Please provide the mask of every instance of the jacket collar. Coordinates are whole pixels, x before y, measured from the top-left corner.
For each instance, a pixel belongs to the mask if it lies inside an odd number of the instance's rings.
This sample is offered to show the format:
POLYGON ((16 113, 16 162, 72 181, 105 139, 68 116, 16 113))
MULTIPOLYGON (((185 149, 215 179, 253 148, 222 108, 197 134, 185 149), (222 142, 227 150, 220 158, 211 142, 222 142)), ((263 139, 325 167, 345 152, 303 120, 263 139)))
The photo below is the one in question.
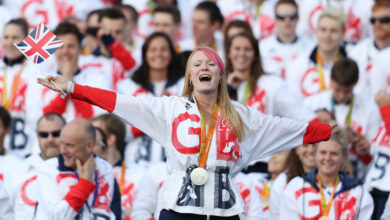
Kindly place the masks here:
MULTIPOLYGON (((340 192, 338 192, 338 194, 342 192, 347 191, 357 186, 362 185, 362 182, 358 180, 353 177, 346 175, 346 173, 341 171, 340 173, 339 171, 340 180, 342 183, 342 188, 340 192)), ((303 178, 305 182, 307 182, 311 185, 318 190, 319 190, 318 186, 317 185, 317 181, 316 177, 318 172, 318 169, 316 168, 306 174, 303 174, 303 178)))
MULTIPOLYGON (((312 62, 316 64, 317 64, 316 57, 317 52, 318 48, 318 44, 313 50, 310 55, 309 57, 312 62)), ((347 56, 347 55, 346 51, 344 47, 340 46, 340 54, 342 58, 346 58, 347 56)))
POLYGON ((15 59, 11 60, 10 60, 6 57, 3 58, 4 63, 8 66, 12 66, 17 64, 21 64, 25 59, 24 55, 21 56, 15 59))

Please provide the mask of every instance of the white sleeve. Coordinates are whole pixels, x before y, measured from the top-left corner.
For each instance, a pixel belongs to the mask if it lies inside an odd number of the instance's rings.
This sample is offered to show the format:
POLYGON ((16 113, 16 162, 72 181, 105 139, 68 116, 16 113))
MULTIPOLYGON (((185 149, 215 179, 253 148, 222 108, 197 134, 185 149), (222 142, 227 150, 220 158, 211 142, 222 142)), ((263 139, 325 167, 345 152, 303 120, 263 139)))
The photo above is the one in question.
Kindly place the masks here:
POLYGON ((381 220, 386 220, 390 219, 390 200, 388 197, 388 199, 385 206, 384 211, 380 219, 381 220))
POLYGON ((62 220, 73 219, 76 217, 77 213, 72 209, 68 203, 59 196, 59 191, 57 183, 54 176, 48 172, 50 170, 44 169, 41 169, 37 179, 39 188, 38 192, 38 206, 37 219, 41 220, 49 220, 53 219, 62 220))
POLYGON ((250 130, 246 134, 247 136, 245 141, 246 150, 250 151, 248 156, 249 161, 257 160, 265 157, 277 152, 285 151, 304 144, 313 143, 328 139, 330 135, 331 130, 329 125, 321 124, 309 124, 306 122, 300 122, 295 120, 265 115, 253 108, 249 107, 250 111, 250 120, 246 124, 250 130))
POLYGON ((277 92, 275 96, 276 100, 272 101, 279 106, 277 106, 276 110, 277 108, 277 114, 283 117, 292 118, 302 121, 309 121, 315 118, 316 118, 316 114, 307 106, 303 103, 302 99, 298 98, 298 96, 288 87, 286 83, 283 82, 277 92))
POLYGON ((373 107, 371 112, 368 117, 367 137, 367 139, 368 143, 372 143, 372 142, 378 133, 380 126, 382 122, 382 118, 379 110, 375 104, 371 102, 369 102, 373 104, 373 107))
POLYGON ((0 219, 10 219, 10 220, 14 219, 14 214, 13 209, 11 205, 11 201, 6 190, 2 181, 0 181, 0 219))
POLYGON ((144 175, 140 181, 140 185, 139 190, 134 202, 134 208, 131 214, 131 219, 134 220, 145 220, 151 218, 155 212, 157 208, 157 203, 158 193, 160 188, 158 183, 153 180, 150 175, 151 175, 150 168, 148 172, 144 175))
POLYGON ((359 186, 362 192, 361 193, 361 197, 359 201, 360 202, 359 207, 359 208, 356 220, 362 220, 371 219, 372 214, 374 209, 374 203, 372 198, 369 192, 365 189, 363 185, 362 185, 360 186, 359 186))
POLYGON ((280 202, 280 206, 279 219, 297 220, 301 220, 300 216, 298 204, 295 198, 295 195, 293 187, 294 187, 292 183, 297 182, 293 179, 287 186, 282 195, 280 202))
POLYGON ((117 114, 123 118, 129 123, 143 132, 159 143, 164 147, 168 137, 170 137, 168 126, 170 118, 169 115, 172 113, 173 109, 170 105, 171 103, 168 101, 169 97, 162 97, 139 98, 135 98, 131 96, 125 96, 117 94, 117 99, 114 112, 113 113, 117 114))

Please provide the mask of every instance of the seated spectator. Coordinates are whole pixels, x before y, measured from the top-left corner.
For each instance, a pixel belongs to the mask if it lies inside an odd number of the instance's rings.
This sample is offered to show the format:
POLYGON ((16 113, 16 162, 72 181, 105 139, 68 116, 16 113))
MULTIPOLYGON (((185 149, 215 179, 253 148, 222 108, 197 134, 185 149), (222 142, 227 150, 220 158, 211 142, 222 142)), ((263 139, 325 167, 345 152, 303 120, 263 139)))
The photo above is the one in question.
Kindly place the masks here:
POLYGON ((121 197, 121 205, 125 219, 129 219, 133 209, 134 201, 136 198, 140 187, 140 180, 144 172, 144 168, 133 162, 123 160, 124 143, 126 130, 124 122, 116 115, 107 113, 98 116, 92 119, 92 123, 96 128, 100 128, 104 133, 107 139, 107 146, 102 158, 109 162, 113 167, 114 176, 116 181, 119 185, 119 190, 121 197))
POLYGON ((348 139, 345 133, 341 129, 335 128, 332 132, 331 138, 327 141, 318 143, 315 148, 315 157, 317 168, 305 175, 296 177, 289 182, 284 192, 281 200, 280 215, 280 219, 298 220, 303 218, 322 219, 344 219, 366 220, 370 218, 373 210, 373 201, 370 195, 361 182, 354 178, 347 175, 341 171, 343 165, 348 159, 348 139))
POLYGON ((286 68, 290 62, 294 61, 298 55, 310 53, 309 52, 314 48, 315 42, 309 38, 302 36, 296 34, 296 26, 299 20, 298 7, 297 3, 293 0, 280 0, 276 3, 274 12, 275 14, 275 23, 276 35, 273 35, 259 42, 260 50, 262 57, 262 62, 268 64, 264 66, 265 72, 280 75, 284 80, 286 76, 286 68))
POLYGON ((346 57, 346 53, 341 44, 343 40, 345 23, 343 12, 333 7, 327 7, 322 13, 318 21, 318 29, 316 33, 318 44, 309 54, 302 54, 286 68, 286 81, 290 88, 300 97, 307 97, 329 89, 330 87, 330 71, 335 62, 340 59, 346 57))
MULTIPOLYGON (((377 58, 382 51, 390 46, 390 1, 385 0, 383 1, 376 1, 372 8, 372 15, 370 20, 372 29, 374 36, 365 39, 359 42, 355 45, 348 48, 348 53, 349 57, 353 59, 358 63, 359 69, 359 81, 354 90, 357 93, 363 96, 370 98, 374 97, 375 93, 371 95, 371 86, 370 82, 371 72, 373 65, 374 60, 377 58)), ((383 82, 377 81, 372 85, 374 89, 383 82)))
POLYGON ((358 94, 354 94, 353 90, 359 79, 359 70, 357 64, 351 59, 345 58, 336 62, 331 71, 331 89, 316 95, 311 96, 305 100, 305 103, 315 111, 324 122, 329 122, 333 119, 342 129, 346 129, 351 146, 350 153, 351 151, 350 159, 354 166, 354 176, 361 180, 364 177, 367 166, 371 162, 370 150, 371 142, 375 137, 379 128, 381 120, 379 111, 375 103, 370 100, 366 99, 358 94))
POLYGON ((90 122, 84 119, 77 119, 67 124, 61 131, 60 138, 60 155, 44 162, 38 175, 38 183, 40 190, 38 201, 38 219, 74 219, 76 218, 85 219, 90 217, 95 218, 99 217, 107 219, 115 219, 115 216, 121 216, 121 213, 114 213, 110 210, 122 211, 118 209, 109 206, 119 198, 113 198, 115 190, 114 185, 114 178, 112 168, 107 162, 98 157, 94 157, 92 153, 95 143, 95 129, 90 122))
POLYGON ((269 215, 270 219, 275 219, 275 220, 279 219, 280 206, 280 202, 282 199, 283 192, 288 183, 294 178, 298 176, 302 176, 304 174, 309 172, 316 167, 314 155, 314 145, 310 144, 306 144, 291 150, 287 158, 286 165, 286 171, 282 173, 275 179, 271 188, 271 193, 269 200, 269 215))
POLYGON ((15 165, 11 176, 12 186, 10 193, 12 203, 15 213, 15 219, 30 219, 35 217, 38 204, 37 202, 39 190, 38 184, 36 180, 41 166, 48 159, 57 157, 60 151, 60 140, 59 138, 61 130, 66 123, 63 117, 56 113, 49 113, 42 116, 37 123, 37 134, 40 149, 40 153, 36 153, 32 154, 16 166, 15 165))

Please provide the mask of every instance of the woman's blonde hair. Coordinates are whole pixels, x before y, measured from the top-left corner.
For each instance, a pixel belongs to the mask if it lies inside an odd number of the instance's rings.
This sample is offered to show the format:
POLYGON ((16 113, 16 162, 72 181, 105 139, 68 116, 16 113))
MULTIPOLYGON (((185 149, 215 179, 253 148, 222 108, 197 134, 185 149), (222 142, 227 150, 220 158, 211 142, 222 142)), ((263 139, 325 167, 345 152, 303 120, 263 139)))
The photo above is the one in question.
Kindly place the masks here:
POLYGON ((185 74, 185 81, 182 96, 192 96, 194 88, 191 82, 190 84, 190 65, 192 57, 194 54, 200 51, 204 53, 208 58, 217 64, 221 72, 221 79, 220 83, 218 87, 218 93, 217 102, 219 106, 220 112, 222 114, 222 118, 227 121, 229 126, 233 131, 238 140, 242 141, 244 134, 244 124, 240 116, 234 107, 230 100, 227 89, 226 75, 224 70, 223 63, 221 59, 217 53, 212 49, 208 47, 203 47, 203 46, 195 49, 190 55, 187 62, 185 74))

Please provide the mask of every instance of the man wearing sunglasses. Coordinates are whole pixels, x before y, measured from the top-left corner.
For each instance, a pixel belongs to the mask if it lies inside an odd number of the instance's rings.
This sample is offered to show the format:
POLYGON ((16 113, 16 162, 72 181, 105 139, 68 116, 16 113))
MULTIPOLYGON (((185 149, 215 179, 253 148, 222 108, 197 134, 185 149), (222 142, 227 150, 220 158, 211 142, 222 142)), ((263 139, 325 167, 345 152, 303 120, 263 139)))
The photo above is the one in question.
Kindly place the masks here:
POLYGON ((287 0, 280 0, 276 3, 274 11, 275 15, 276 37, 275 35, 260 41, 260 49, 262 60, 262 62, 268 64, 263 66, 266 72, 279 75, 283 78, 285 78, 287 64, 295 59, 298 54, 309 52, 314 46, 314 41, 306 37, 296 35, 296 26, 299 18, 298 13, 298 6, 295 1, 287 0))
POLYGON ((49 113, 42 116, 37 123, 37 133, 39 145, 41 152, 39 153, 32 154, 16 166, 12 167, 12 174, 10 180, 12 183, 10 195, 15 214, 15 219, 31 219, 36 214, 38 191, 37 175, 43 162, 51 158, 58 156, 59 152, 59 138, 62 127, 65 125, 65 120, 61 115, 54 113, 49 113))
MULTIPOLYGON (((352 58, 358 63, 360 75, 359 76, 359 82, 356 86, 354 91, 369 98, 373 98, 375 95, 378 87, 382 82, 379 81, 375 82, 371 85, 370 81, 371 72, 373 71, 373 61, 376 60, 380 53, 386 48, 390 46, 390 0, 384 0, 382 1, 376 1, 372 8, 372 14, 370 20, 374 36, 374 39, 368 38, 362 41, 355 46, 348 48, 348 55, 352 58), (370 87, 372 86, 375 91, 372 94, 370 87)), ((389 57, 388 56, 384 58, 385 62, 380 64, 379 68, 384 64, 383 68, 384 67, 388 66, 389 57)), ((384 83, 388 82, 385 79, 383 82, 384 83)), ((381 73, 383 72, 379 72, 380 75, 385 75, 381 73)))

